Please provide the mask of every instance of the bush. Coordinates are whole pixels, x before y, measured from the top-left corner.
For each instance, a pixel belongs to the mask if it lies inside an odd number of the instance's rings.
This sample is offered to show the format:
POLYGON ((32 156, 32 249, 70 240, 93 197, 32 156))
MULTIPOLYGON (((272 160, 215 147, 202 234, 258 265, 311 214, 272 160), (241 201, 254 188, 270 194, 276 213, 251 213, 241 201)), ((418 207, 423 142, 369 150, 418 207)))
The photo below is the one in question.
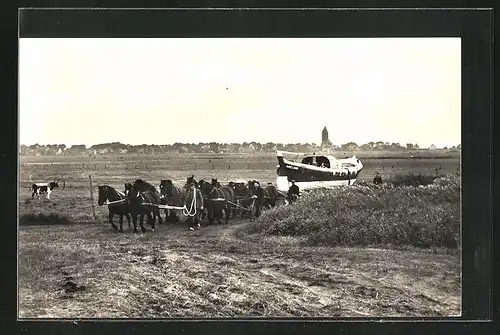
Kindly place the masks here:
POLYGON ((280 207, 264 212, 261 217, 246 227, 246 232, 271 235, 304 236, 311 245, 359 246, 373 246, 377 245, 392 246, 436 247, 457 248, 459 244, 460 224, 460 177, 456 175, 442 177, 435 177, 432 184, 418 187, 408 186, 395 186, 391 184, 365 186, 361 185, 332 189, 320 189, 307 192, 293 205, 280 207))
POLYGON ((410 173, 408 174, 402 174, 404 175, 399 174, 395 175, 390 182, 393 186, 399 187, 397 186, 412 186, 416 187, 421 185, 424 186, 432 184, 438 178, 442 178, 443 176, 434 175, 414 174, 410 173))

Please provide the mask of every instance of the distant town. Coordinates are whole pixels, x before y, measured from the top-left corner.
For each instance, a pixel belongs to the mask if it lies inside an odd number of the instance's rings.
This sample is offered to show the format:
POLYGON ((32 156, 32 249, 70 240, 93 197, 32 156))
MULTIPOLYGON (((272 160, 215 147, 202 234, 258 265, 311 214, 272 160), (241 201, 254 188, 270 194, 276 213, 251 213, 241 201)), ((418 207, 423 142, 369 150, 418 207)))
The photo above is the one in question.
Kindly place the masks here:
POLYGON ((117 142, 106 143, 93 145, 87 148, 85 144, 79 145, 73 145, 68 147, 64 144, 42 145, 37 144, 20 146, 20 155, 25 156, 82 155, 99 155, 122 154, 149 155, 172 153, 240 153, 263 152, 272 152, 279 150, 294 152, 334 151, 400 151, 421 150, 425 149, 436 150, 442 149, 447 150, 460 150, 460 145, 450 147, 438 148, 433 144, 428 148, 421 148, 416 144, 409 143, 402 145, 398 143, 392 143, 379 141, 358 145, 357 143, 351 142, 340 145, 323 146, 313 143, 299 144, 301 143, 291 144, 274 143, 270 142, 263 144, 256 142, 232 143, 218 143, 214 142, 208 143, 175 143, 171 145, 130 145, 117 142))
POLYGON ((264 152, 272 152, 279 150, 294 152, 304 152, 325 151, 329 152, 342 151, 400 151, 423 150, 454 150, 459 151, 461 147, 460 144, 456 146, 440 148, 433 145, 427 148, 420 148, 418 144, 408 143, 403 144, 390 142, 377 141, 359 145, 354 142, 350 142, 340 145, 334 145, 329 139, 328 131, 325 126, 321 133, 321 144, 311 143, 290 143, 288 144, 269 142, 263 144, 258 142, 228 143, 219 143, 215 142, 203 143, 178 143, 163 145, 150 145, 146 144, 136 145, 123 144, 119 142, 106 143, 93 145, 89 147, 83 144, 68 147, 64 144, 42 145, 37 144, 20 146, 20 156, 40 156, 45 155, 49 156, 60 155, 100 155, 121 154, 152 155, 172 153, 241 153, 264 152))

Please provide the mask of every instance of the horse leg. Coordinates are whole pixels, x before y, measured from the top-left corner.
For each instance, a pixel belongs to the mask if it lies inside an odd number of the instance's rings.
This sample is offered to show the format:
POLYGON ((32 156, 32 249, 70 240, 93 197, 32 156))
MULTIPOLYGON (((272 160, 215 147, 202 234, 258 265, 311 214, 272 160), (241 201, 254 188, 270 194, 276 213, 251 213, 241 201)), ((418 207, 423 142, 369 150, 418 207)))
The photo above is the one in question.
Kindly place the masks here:
POLYGON ((121 212, 119 215, 119 223, 120 225, 119 232, 123 232, 123 220, 124 214, 121 212))
POLYGON ((226 204, 225 208, 226 212, 226 216, 229 217, 230 217, 232 210, 231 212, 231 208, 229 204, 226 204))
POLYGON ((110 211, 108 216, 110 224, 111 224, 112 227, 116 232, 118 229, 113 222, 113 220, 114 212, 110 211))
POLYGON ((216 213, 215 211, 215 216, 219 225, 223 224, 222 223, 223 210, 222 207, 217 206, 216 213))
POLYGON ((163 219, 162 219, 160 211, 158 207, 155 207, 154 210, 155 213, 158 218, 158 222, 160 225, 163 224, 163 219))
MULTIPOLYGON (((151 227, 152 227, 152 231, 155 231, 156 220, 155 216, 156 216, 155 210, 153 210, 152 213, 148 213, 147 216, 148 214, 148 221, 151 215, 152 216, 151 227)), ((159 222, 161 222, 161 218, 159 215, 158 218, 159 222)))
POLYGON ((126 219, 127 217, 128 225, 129 230, 131 227, 131 218, 129 213, 125 213, 126 219))
MULTIPOLYGON (((140 215, 140 225, 142 233, 145 233, 146 231, 145 227, 144 226, 144 216, 145 216, 144 212, 141 212, 140 215)), ((149 216, 148 214, 148 218, 149 220, 149 216)))
POLYGON ((133 214, 132 212, 132 217, 134 229, 134 233, 137 233, 137 214, 139 213, 134 212, 133 214))
POLYGON ((230 211, 229 205, 226 205, 224 210, 225 210, 226 215, 225 216, 225 224, 228 224, 229 221, 230 211))
POLYGON ((209 225, 212 225, 214 221, 214 212, 213 208, 211 208, 207 209, 208 213, 207 212, 208 217, 208 221, 209 225))

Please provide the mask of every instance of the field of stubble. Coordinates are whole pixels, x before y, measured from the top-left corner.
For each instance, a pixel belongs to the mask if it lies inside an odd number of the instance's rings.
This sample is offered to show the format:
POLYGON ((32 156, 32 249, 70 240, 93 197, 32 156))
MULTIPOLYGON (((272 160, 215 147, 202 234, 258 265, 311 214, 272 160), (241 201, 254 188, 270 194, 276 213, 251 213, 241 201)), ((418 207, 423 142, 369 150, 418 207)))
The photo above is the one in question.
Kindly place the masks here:
MULTIPOLYGON (((242 220, 230 221, 228 226, 203 227, 193 232, 183 226, 162 225, 153 233, 135 234, 129 230, 125 220, 123 234, 112 231, 107 219, 107 208, 95 205, 97 220, 93 220, 88 176, 92 175, 95 198, 98 183, 123 189, 123 183, 141 178, 158 186, 160 179, 169 178, 180 184, 192 173, 198 179, 218 178, 222 182, 238 179, 248 180, 275 181, 276 159, 273 154, 255 156, 177 155, 169 157, 86 157, 82 158, 54 157, 21 158, 20 171, 20 221, 29 216, 34 221, 19 228, 19 316, 23 318, 44 317, 84 318, 149 317, 196 317, 363 316, 451 316, 460 314, 460 257, 458 252, 441 252, 414 249, 410 251, 364 248, 312 247, 293 237, 252 237, 239 232, 249 222, 242 220), (29 186, 32 182, 56 179, 65 180, 66 188, 54 191, 50 200, 30 198, 29 186)), ((371 180, 376 170, 386 179, 398 173, 455 173, 459 165, 459 157, 416 159, 365 159, 362 180, 371 180)))

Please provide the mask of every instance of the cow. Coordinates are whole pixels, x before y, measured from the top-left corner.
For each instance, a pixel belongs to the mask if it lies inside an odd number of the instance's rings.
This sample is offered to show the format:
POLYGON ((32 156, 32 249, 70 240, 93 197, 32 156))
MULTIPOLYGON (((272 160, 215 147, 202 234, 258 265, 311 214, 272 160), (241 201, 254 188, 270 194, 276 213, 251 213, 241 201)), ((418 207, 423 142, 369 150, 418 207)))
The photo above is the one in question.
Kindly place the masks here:
POLYGON ((38 197, 39 199, 41 194, 45 194, 47 199, 50 199, 50 195, 52 191, 56 188, 60 188, 59 187, 58 181, 52 181, 54 182, 38 183, 34 183, 31 188, 33 192, 32 195, 32 200, 34 197, 36 193, 38 197))

